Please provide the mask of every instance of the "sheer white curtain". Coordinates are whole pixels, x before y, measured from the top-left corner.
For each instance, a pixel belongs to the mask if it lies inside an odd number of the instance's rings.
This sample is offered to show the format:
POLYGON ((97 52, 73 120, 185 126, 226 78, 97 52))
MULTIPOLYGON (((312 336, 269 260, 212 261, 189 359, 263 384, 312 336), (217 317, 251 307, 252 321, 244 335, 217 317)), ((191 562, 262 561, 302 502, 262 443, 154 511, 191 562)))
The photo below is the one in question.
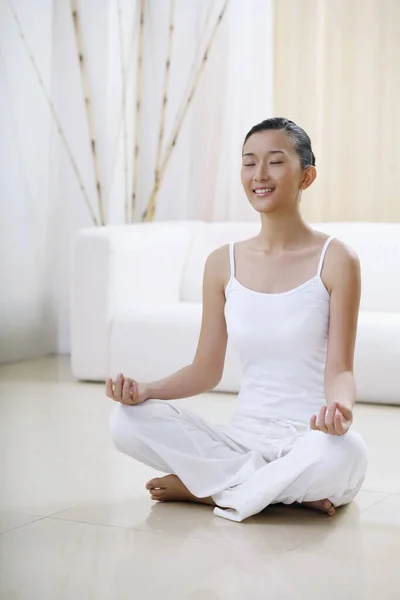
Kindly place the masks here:
POLYGON ((303 203, 304 214, 310 221, 370 221, 387 222, 400 220, 399 190, 400 186, 399 152, 400 122, 398 116, 400 93, 400 2, 395 0, 275 0, 275 51, 274 108, 306 129, 313 142, 319 175, 314 185, 304 196, 303 203))
MULTIPOLYGON (((93 156, 70 0, 14 0, 0 2, 0 196, 1 200, 0 239, 0 362, 52 351, 69 352, 68 289, 71 241, 77 229, 94 225, 87 204, 100 222, 93 156), (12 11, 19 19, 25 40, 59 119, 65 140, 60 135, 12 11)), ((215 220, 255 218, 240 187, 240 153, 243 136, 254 123, 272 115, 272 0, 230 0, 182 127, 158 194, 156 219, 189 218, 215 220)), ((132 191, 140 0, 76 0, 81 41, 79 51, 83 57, 102 196, 107 224, 123 223, 126 199, 132 191)), ((170 3, 166 0, 145 1, 144 40, 136 219, 140 221, 153 185, 167 47, 170 3)), ((164 151, 190 74, 196 72, 204 48, 225 0, 175 0, 174 29, 165 129, 164 151)))
MULTIPOLYGON (((47 236, 52 210, 50 204, 49 184, 50 172, 50 115, 21 41, 16 31, 15 24, 6 2, 0 2, 0 243, 0 362, 46 353, 54 348, 54 327, 52 301, 48 281, 49 260, 54 249, 49 246, 47 236)), ((53 42, 52 11, 52 0, 39 0, 35 3, 19 1, 18 5, 22 26, 26 29, 29 42, 35 49, 36 58, 45 86, 50 87, 53 42)))

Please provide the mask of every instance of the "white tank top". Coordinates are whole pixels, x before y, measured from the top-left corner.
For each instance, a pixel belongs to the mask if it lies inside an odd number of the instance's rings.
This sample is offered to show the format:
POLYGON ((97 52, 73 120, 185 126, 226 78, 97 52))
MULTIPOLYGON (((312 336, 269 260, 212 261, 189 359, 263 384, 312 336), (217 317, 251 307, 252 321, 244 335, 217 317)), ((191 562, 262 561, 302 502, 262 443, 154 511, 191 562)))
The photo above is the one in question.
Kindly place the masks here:
POLYGON ((230 244, 231 277, 225 291, 226 299, 225 312, 228 334, 239 355, 242 366, 242 383, 238 399, 237 409, 231 425, 257 432, 265 419, 282 420, 308 424, 311 416, 319 411, 324 402, 324 379, 330 308, 330 296, 321 279, 321 274, 325 256, 332 237, 324 243, 316 275, 298 287, 282 293, 262 293, 246 288, 235 277, 234 243, 230 244))

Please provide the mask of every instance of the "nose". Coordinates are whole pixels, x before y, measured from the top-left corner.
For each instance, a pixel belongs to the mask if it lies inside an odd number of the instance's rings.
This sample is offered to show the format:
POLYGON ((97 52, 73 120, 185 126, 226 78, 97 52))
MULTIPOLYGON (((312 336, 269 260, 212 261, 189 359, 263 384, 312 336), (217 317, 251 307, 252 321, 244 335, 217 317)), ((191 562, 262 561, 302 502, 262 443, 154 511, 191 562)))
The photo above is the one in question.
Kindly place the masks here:
POLYGON ((260 182, 268 179, 268 170, 267 166, 264 162, 260 162, 258 165, 254 174, 254 181, 256 182, 260 182))

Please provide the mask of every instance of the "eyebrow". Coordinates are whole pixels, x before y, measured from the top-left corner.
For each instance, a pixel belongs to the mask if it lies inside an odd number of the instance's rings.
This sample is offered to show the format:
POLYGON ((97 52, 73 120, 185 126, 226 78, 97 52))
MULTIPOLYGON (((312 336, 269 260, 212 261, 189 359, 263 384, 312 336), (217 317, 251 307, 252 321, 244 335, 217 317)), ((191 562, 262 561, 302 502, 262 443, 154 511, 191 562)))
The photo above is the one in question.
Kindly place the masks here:
MULTIPOLYGON (((267 153, 271 154, 275 154, 280 153, 285 154, 287 153, 282 150, 272 150, 267 153)), ((253 153, 247 153, 242 155, 243 157, 250 156, 255 156, 255 154, 253 153)))

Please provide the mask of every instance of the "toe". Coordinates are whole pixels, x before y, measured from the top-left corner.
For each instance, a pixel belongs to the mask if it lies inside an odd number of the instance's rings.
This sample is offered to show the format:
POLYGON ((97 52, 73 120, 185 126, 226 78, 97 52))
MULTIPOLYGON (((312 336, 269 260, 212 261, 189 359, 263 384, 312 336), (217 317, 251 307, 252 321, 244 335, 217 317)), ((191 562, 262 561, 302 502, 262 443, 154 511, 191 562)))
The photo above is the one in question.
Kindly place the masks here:
POLYGON ((165 497, 165 490, 159 489, 155 489, 151 490, 151 498, 156 501, 162 501, 165 497))
POLYGON ((160 478, 155 478, 151 480, 146 484, 146 489, 149 490, 150 490, 161 487, 160 486, 160 478))
POLYGON ((332 516, 336 513, 335 508, 332 503, 332 502, 327 499, 323 501, 323 508, 328 514, 328 515, 332 516))

